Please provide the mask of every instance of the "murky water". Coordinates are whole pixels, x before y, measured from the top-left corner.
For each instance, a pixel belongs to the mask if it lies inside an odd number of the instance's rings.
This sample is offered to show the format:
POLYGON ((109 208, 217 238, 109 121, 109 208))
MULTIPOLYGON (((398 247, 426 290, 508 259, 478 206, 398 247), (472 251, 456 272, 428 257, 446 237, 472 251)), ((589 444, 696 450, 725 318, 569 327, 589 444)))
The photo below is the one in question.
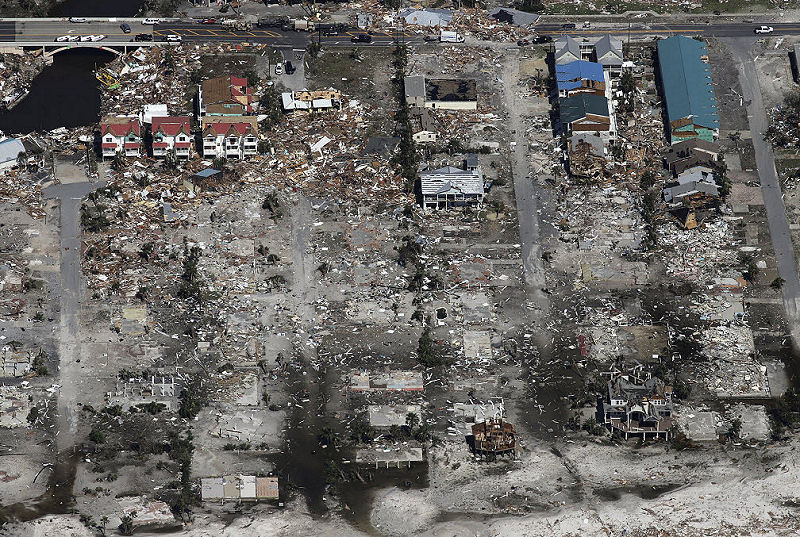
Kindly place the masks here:
POLYGON ((34 79, 29 95, 12 109, 0 112, 0 130, 7 134, 25 134, 35 131, 47 131, 60 127, 75 127, 95 124, 99 120, 102 90, 93 73, 94 69, 111 61, 114 57, 113 53, 98 50, 76 49, 55 54, 53 65, 47 67, 34 79))
POLYGON ((48 15, 52 17, 67 17, 74 16, 97 17, 128 17, 137 15, 142 7, 143 0, 66 0, 52 7, 48 15))
POLYGON ((59 454, 52 468, 45 469, 39 479, 46 478, 48 482, 46 491, 36 502, 29 506, 19 503, 0 507, 0 526, 5 522, 18 521, 22 522, 35 519, 48 514, 65 514, 71 512, 74 500, 72 495, 77 463, 80 456, 78 451, 59 454), (49 471, 49 478, 45 476, 49 471))

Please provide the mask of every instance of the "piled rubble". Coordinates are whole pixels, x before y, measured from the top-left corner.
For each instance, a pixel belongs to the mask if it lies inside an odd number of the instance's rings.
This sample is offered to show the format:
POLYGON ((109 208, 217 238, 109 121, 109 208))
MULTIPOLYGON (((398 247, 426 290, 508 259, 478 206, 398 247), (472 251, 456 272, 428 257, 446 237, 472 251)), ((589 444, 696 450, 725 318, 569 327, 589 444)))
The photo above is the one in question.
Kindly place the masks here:
POLYGON ((35 52, 13 53, 6 53, 0 54, 0 107, 12 108, 27 95, 32 81, 49 62, 39 50, 35 52))

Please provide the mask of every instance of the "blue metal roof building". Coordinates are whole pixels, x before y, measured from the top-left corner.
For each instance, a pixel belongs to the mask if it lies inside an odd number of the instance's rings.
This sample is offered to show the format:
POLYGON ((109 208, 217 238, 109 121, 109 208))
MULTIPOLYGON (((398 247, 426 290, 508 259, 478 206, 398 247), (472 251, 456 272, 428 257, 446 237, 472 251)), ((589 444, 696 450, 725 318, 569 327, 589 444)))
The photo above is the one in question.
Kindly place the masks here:
POLYGON ((565 97, 578 93, 592 93, 598 95, 605 95, 605 81, 603 68, 602 64, 579 60, 561 65, 555 65, 557 88, 560 96, 565 97))
POLYGON ((712 142, 719 129, 719 119, 708 56, 707 45, 703 42, 684 36, 674 36, 658 41, 658 55, 660 76, 664 95, 671 142, 676 143, 687 139, 698 138, 712 142))

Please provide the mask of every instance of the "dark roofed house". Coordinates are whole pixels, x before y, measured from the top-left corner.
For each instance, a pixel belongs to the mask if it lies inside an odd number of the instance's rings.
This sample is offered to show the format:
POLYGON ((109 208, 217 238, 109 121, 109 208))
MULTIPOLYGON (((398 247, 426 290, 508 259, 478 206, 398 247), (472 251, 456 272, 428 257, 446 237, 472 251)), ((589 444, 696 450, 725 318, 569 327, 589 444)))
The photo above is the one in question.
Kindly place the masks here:
POLYGON ((684 36, 674 36, 658 42, 658 55, 659 69, 664 96, 671 143, 675 143, 692 138, 698 138, 712 143, 720 128, 716 99, 714 92, 708 56, 707 46, 704 42, 684 36))
POLYGON ((494 8, 489 11, 489 16, 500 22, 511 24, 522 27, 527 27, 533 24, 539 19, 539 15, 507 7, 502 7, 498 8, 494 8))
POLYGON ((591 94, 581 94, 559 99, 560 120, 567 128, 568 133, 579 131, 609 132, 611 128, 611 121, 609 113, 608 102, 605 97, 591 94))
POLYGON ((397 137, 376 136, 372 136, 367 139, 367 142, 363 153, 366 155, 377 155, 387 157, 394 153, 401 139, 397 137))
POLYGON ((626 440, 629 436, 640 436, 645 440, 649 435, 655 438, 669 438, 669 432, 672 425, 672 388, 659 379, 646 372, 639 365, 627 372, 613 371, 608 382, 607 396, 602 405, 603 420, 606 426, 623 434, 626 440))
POLYGON ((475 79, 433 79, 425 82, 425 107, 437 109, 460 110, 477 110, 477 85, 475 79))

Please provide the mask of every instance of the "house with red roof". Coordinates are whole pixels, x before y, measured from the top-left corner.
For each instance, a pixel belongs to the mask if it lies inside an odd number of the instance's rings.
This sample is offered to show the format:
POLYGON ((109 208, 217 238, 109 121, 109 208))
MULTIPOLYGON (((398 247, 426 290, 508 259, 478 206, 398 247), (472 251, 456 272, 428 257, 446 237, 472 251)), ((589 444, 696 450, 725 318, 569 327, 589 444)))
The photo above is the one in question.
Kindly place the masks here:
POLYGON ((231 76, 214 78, 203 81, 199 88, 198 95, 198 108, 200 116, 223 116, 246 115, 252 113, 253 94, 251 89, 247 87, 247 79, 231 76))
POLYGON ((179 116, 157 117, 152 117, 152 153, 155 158, 163 157, 170 151, 174 150, 176 157, 189 159, 191 156, 192 139, 190 117, 186 116, 179 116))
POLYGON ((140 156, 141 150, 141 126, 137 117, 107 117, 100 123, 102 158, 110 157, 112 158, 118 153, 122 153, 126 156, 140 156))
POLYGON ((203 116, 202 121, 202 153, 204 158, 240 158, 258 154, 258 125, 256 116, 227 117, 223 116, 203 116))

